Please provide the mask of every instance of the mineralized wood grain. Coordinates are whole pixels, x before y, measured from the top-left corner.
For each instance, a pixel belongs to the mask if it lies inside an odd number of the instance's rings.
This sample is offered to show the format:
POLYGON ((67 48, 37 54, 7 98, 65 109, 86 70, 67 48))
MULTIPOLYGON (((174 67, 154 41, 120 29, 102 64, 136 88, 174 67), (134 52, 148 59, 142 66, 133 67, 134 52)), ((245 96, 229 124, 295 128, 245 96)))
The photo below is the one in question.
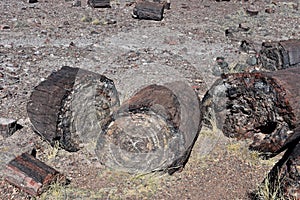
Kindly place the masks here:
POLYGON ((139 19, 155 20, 159 21, 163 19, 164 8, 165 8, 164 4, 163 4, 156 2, 141 1, 139 2, 138 2, 133 10, 133 16, 139 19))
POLYGON ((300 40, 298 39, 289 39, 291 40, 286 40, 278 42, 272 41, 274 42, 265 42, 262 44, 262 48, 260 52, 260 59, 263 66, 265 68, 272 71, 277 70, 300 66, 300 40))
POLYGON ((176 82, 164 85, 150 85, 142 89, 129 99, 123 103, 112 120, 107 126, 100 136, 97 145, 97 154, 100 160, 103 164, 116 169, 133 173, 141 173, 155 171, 166 171, 171 174, 183 167, 186 163, 200 130, 201 115, 199 109, 199 100, 192 88, 181 82, 176 82))
POLYGON ((23 153, 7 164, 5 171, 5 179, 10 183, 21 189, 23 191, 33 196, 37 196, 44 192, 50 184, 57 181, 61 183, 65 183, 65 177, 57 171, 51 167, 42 162, 31 155, 27 153, 23 153))
POLYGON ((44 81, 34 88, 27 106, 28 115, 35 131, 53 145, 55 141, 59 141, 62 147, 69 151, 76 151, 80 149, 80 145, 95 142, 97 136, 108 119, 112 112, 112 107, 119 105, 118 95, 116 90, 112 81, 104 76, 93 72, 77 68, 73 68, 65 66, 56 72, 54 72, 44 81))
POLYGON ((27 105, 27 112, 34 129, 38 133, 53 145, 54 140, 58 140, 62 138, 62 134, 57 131, 57 124, 60 112, 62 105, 62 100, 72 91, 76 76, 79 69, 78 68, 64 67, 57 72, 53 72, 47 79, 36 86, 31 94, 30 99, 27 105))
MULTIPOLYGON (((287 199, 293 199, 300 200, 300 143, 299 138, 289 145, 288 149, 280 160, 276 164, 272 169, 262 184, 264 186, 268 186, 268 191, 270 191, 270 196, 276 194, 278 199, 283 196, 287 199)), ((300 127, 293 130, 294 134, 300 136, 300 127)))
POLYGON ((300 91, 299 87, 300 73, 300 68, 296 67, 267 73, 265 72, 229 74, 224 75, 222 79, 217 80, 210 90, 207 93, 203 100, 203 112, 206 112, 206 122, 210 121, 208 116, 211 112, 215 113, 218 126, 221 128, 226 136, 242 139, 249 138, 253 141, 249 148, 263 152, 276 154, 284 150, 291 141, 295 140, 295 136, 291 130, 300 125, 300 91))
POLYGON ((58 140, 63 148, 69 151, 76 151, 82 148, 86 148, 97 155, 101 163, 114 169, 135 173, 158 171, 164 171, 171 174, 184 167, 199 133, 201 126, 200 102, 192 87, 183 82, 175 82, 162 85, 149 85, 139 91, 120 106, 117 90, 111 80, 102 75, 77 68, 64 67, 60 70, 53 73, 34 89, 27 107, 29 117, 36 131, 53 145, 58 140))

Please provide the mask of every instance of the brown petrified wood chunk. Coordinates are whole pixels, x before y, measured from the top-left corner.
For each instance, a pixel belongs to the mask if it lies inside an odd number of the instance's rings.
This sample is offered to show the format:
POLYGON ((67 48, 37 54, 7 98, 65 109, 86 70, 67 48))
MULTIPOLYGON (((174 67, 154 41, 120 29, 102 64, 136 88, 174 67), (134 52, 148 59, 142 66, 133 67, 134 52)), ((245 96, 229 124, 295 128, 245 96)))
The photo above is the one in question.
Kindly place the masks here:
POLYGON ((44 192, 51 183, 56 182, 63 184, 66 183, 65 176, 61 174, 57 171, 31 155, 27 153, 24 153, 8 163, 5 170, 4 169, 6 179, 8 182, 14 185, 22 190, 27 193, 33 196, 37 196, 44 192))
POLYGON ((110 5, 110 0, 89 0, 87 1, 88 5, 90 5, 91 7, 98 8, 108 8, 112 7, 110 5))
POLYGON ((272 71, 277 70, 294 67, 300 66, 300 39, 289 39, 291 40, 286 40, 278 42, 265 42, 262 44, 262 48, 260 52, 260 59, 264 68, 265 68, 272 71))
POLYGON ((159 21, 163 19, 163 15, 165 6, 164 4, 158 2, 140 1, 139 1, 133 10, 133 17, 140 19, 155 20, 159 21))
POLYGON ((217 81, 207 93, 203 100, 203 111, 205 115, 206 122, 209 122, 210 115, 215 113, 218 126, 223 131, 226 136, 242 139, 250 138, 253 142, 249 148, 263 152, 276 154, 286 148, 289 143, 297 139, 297 137, 292 130, 300 125, 300 87, 299 83, 300 77, 300 68, 296 67, 267 73, 267 72, 229 74, 227 74, 217 81))
POLYGON ((170 174, 183 167, 186 163, 199 132, 201 117, 199 109, 199 101, 195 93, 192 88, 182 82, 176 82, 165 85, 150 85, 142 89, 132 97, 122 104, 99 138, 96 151, 99 158, 103 164, 112 168, 133 173, 138 173, 156 171, 168 171, 170 174))
POLYGON ((4 118, 0 117, 0 135, 2 135, 4 137, 8 137, 12 135, 17 129, 17 120, 12 119, 8 118, 4 118))
MULTIPOLYGON (((289 148, 282 157, 271 170, 267 177, 261 185, 262 189, 268 189, 270 197, 275 196, 279 199, 293 199, 300 200, 300 144, 299 140, 289 145, 289 148), (267 186, 269 188, 263 188, 267 186)), ((293 130, 294 134, 300 136, 300 127, 293 130)))
POLYGON ((118 95, 112 80, 109 79, 102 75, 78 68, 73 68, 64 66, 56 72, 54 72, 44 81, 34 88, 27 106, 28 115, 35 131, 53 145, 55 141, 59 141, 63 148, 69 151, 75 151, 80 149, 80 146, 94 142, 96 137, 101 131, 102 127, 106 122, 112 113, 112 108, 119 105, 118 95))

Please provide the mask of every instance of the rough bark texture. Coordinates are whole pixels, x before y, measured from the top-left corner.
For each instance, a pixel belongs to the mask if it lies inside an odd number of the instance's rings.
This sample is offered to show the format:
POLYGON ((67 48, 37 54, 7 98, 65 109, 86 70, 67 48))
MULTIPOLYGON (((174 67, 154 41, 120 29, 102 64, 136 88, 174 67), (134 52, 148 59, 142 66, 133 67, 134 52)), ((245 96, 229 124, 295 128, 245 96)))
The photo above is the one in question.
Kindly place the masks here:
POLYGON ((133 16, 139 19, 155 20, 159 21, 163 19, 163 17, 164 9, 165 5, 160 3, 155 2, 141 1, 142 2, 138 2, 133 10, 133 16))
POLYGON ((200 124, 201 118, 199 110, 199 102, 197 96, 191 88, 183 83, 178 82, 162 86, 160 85, 151 85, 142 89, 127 101, 123 103, 112 120, 99 138, 97 146, 97 154, 103 164, 113 168, 134 173, 138 172, 167 171, 171 174, 180 168, 184 167, 194 143, 197 138, 200 128, 200 124))
POLYGON ((67 67, 63 67, 60 71, 54 72, 44 81, 34 88, 27 106, 27 112, 33 126, 34 130, 42 136, 48 141, 52 144, 54 144, 54 140, 58 140, 62 138, 62 134, 57 131, 57 123, 58 121, 63 99, 65 99, 72 90, 75 80, 76 75, 79 69, 67 67))
MULTIPOLYGON (((272 169, 268 175, 268 176, 264 181, 262 185, 263 186, 267 185, 270 192, 270 196, 277 194, 278 199, 283 196, 286 199, 294 199, 299 200, 300 198, 300 144, 299 139, 298 141, 294 141, 294 143, 289 145, 288 149, 283 156, 278 162, 272 169)), ((300 136, 300 127, 293 130, 294 134, 300 136)))
POLYGON ((110 0, 88 0, 88 5, 92 6, 90 7, 99 8, 107 8, 111 7, 110 4, 110 0))
POLYGON ((101 75, 89 71, 76 68, 64 67, 60 70, 53 73, 44 81, 39 84, 32 92, 27 108, 28 114, 35 131, 38 133, 53 145, 55 141, 59 141, 64 148, 69 151, 75 151, 80 149, 80 146, 90 144, 96 141, 97 136, 101 131, 103 125, 105 124, 112 112, 112 108, 119 105, 118 95, 116 90, 112 81, 101 75))
POLYGON ((203 112, 206 112, 206 122, 209 122, 211 114, 215 113, 218 127, 222 129, 225 135, 229 137, 242 138, 248 138, 254 140, 249 148, 263 152, 276 154, 285 149, 289 143, 296 139, 291 130, 300 125, 300 91, 299 87, 300 73, 300 68, 291 68, 289 69, 266 73, 254 73, 232 74, 224 75, 222 79, 217 80, 210 90, 207 93, 203 100, 203 112))
POLYGON ((277 70, 294 67, 300 66, 300 40, 298 39, 291 39, 289 40, 277 42, 264 42, 262 45, 262 49, 260 52, 260 59, 264 68, 265 68, 272 71, 277 70))
POLYGON ((37 196, 41 194, 51 183, 57 181, 61 183, 65 183, 66 181, 65 177, 57 171, 51 167, 42 162, 31 155, 27 153, 23 153, 7 164, 5 171, 7 181, 12 184, 19 188, 25 192, 33 196, 37 196))

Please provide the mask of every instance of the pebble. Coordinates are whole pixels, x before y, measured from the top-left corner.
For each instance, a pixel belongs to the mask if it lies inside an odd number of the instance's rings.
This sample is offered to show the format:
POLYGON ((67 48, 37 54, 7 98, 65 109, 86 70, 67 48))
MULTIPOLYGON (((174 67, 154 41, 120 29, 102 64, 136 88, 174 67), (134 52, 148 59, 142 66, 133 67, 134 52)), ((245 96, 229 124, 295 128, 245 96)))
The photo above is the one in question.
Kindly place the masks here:
POLYGON ((10 28, 10 26, 8 25, 2 25, 0 26, 1 30, 9 30, 10 28))
POLYGON ((90 23, 93 25, 100 25, 101 22, 97 19, 94 20, 90 23))
POLYGON ((259 11, 258 9, 257 11, 257 9, 253 7, 250 7, 246 9, 246 13, 250 16, 254 16, 258 15, 259 11))
POLYGON ((40 51, 36 51, 35 50, 34 55, 41 55, 41 52, 40 51))
POLYGON ((8 118, 4 118, 0 117, 0 132, 2 136, 7 137, 12 135, 17 129, 17 120, 8 118))
POLYGON ((266 7, 265 12, 269 14, 274 13, 275 13, 275 9, 273 8, 267 8, 266 7))
POLYGON ((81 21, 84 22, 92 22, 93 20, 91 17, 85 16, 81 18, 81 21))
POLYGON ((6 44, 5 43, 4 48, 11 48, 14 47, 10 44, 6 44))
POLYGON ((246 63, 251 66, 255 66, 257 63, 257 58, 252 56, 250 57, 246 60, 246 63))
POLYGON ((74 0, 72 4, 73 7, 80 7, 81 5, 81 0, 74 0))

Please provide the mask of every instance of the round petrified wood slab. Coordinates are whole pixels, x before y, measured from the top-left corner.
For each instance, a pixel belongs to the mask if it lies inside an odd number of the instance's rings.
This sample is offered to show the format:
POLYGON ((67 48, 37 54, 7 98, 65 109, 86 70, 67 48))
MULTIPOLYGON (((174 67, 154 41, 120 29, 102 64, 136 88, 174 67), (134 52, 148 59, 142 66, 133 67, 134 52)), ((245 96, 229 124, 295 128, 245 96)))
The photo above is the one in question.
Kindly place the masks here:
POLYGON ((201 117, 199 107, 199 102, 197 97, 193 90, 187 85, 182 82, 175 82, 165 85, 151 85, 142 89, 132 97, 121 105, 113 119, 102 133, 99 138, 96 152, 102 163, 112 168, 133 173, 138 173, 162 170, 172 173, 185 165, 189 156, 194 143, 197 138, 200 128, 201 117))

